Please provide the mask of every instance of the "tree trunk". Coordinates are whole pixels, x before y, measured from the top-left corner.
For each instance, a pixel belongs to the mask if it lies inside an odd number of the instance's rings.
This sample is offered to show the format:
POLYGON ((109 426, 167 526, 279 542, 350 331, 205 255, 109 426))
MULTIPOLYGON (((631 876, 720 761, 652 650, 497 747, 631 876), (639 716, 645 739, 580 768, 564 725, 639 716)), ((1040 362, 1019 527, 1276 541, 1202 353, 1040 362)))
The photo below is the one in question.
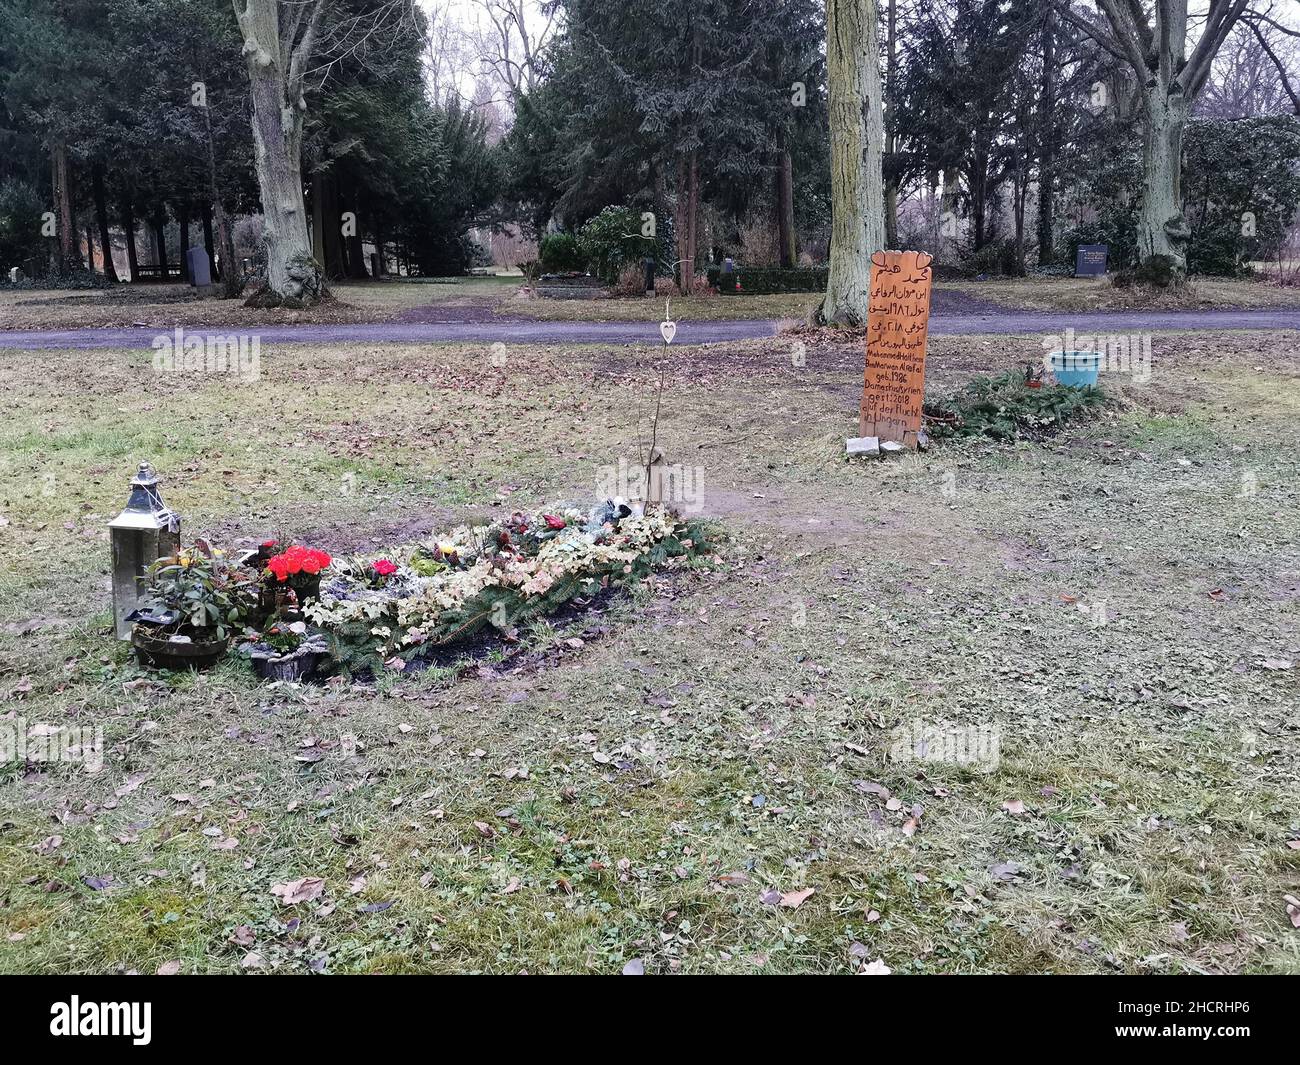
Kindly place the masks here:
POLYGON ((778 134, 775 181, 775 197, 777 213, 777 227, 779 246, 779 264, 786 268, 795 267, 797 258, 797 244, 794 220, 793 191, 793 171, 792 156, 785 144, 783 134, 778 134))
POLYGON ((979 251, 986 242, 985 223, 986 219, 987 193, 987 157, 977 148, 969 177, 970 183, 971 216, 973 237, 973 250, 979 251))
POLYGON ((1055 26, 1054 9, 1049 5, 1046 9, 1043 33, 1042 70, 1039 105, 1040 117, 1038 136, 1039 143, 1037 232, 1038 262, 1041 267, 1054 261, 1054 228, 1056 87, 1055 52, 1055 26))
POLYGON ((152 224, 154 232, 155 252, 155 263, 161 267, 161 280, 166 281, 168 277, 168 264, 165 227, 166 221, 165 215, 160 211, 155 213, 152 224))
POLYGON ((325 266, 327 276, 328 272, 324 243, 324 187, 325 179, 319 171, 313 171, 310 179, 311 189, 311 234, 313 255, 317 262, 325 266))
POLYGON ((136 220, 131 196, 128 194, 122 205, 122 221, 125 237, 130 281, 135 282, 139 281, 139 271, 136 238, 136 220))
MULTIPOLYGON (((324 256, 320 262, 328 279, 339 279, 347 276, 341 227, 342 222, 337 178, 330 173, 319 177, 320 221, 320 242, 324 256)), ((315 217, 315 206, 312 211, 315 217)))
POLYGON ((301 85, 302 68, 308 59, 321 4, 315 3, 308 18, 312 21, 302 44, 285 48, 280 39, 279 0, 235 0, 235 8, 242 36, 253 105, 251 120, 267 254, 267 302, 301 305, 316 301, 322 294, 321 270, 312 255, 305 210, 301 164, 302 127, 306 104, 301 85))
MULTIPOLYGON (((210 111, 203 109, 207 141, 209 194, 216 221, 216 236, 220 251, 220 264, 213 256, 210 261, 215 276, 220 277, 225 298, 234 298, 240 295, 243 284, 242 272, 235 258, 233 236, 221 196, 221 190, 218 180, 214 145, 211 127, 210 111)), ((210 224, 205 211, 205 240, 209 246, 209 255, 211 241, 210 224)))
POLYGON ((689 295, 693 292, 695 270, 698 199, 698 174, 697 153, 693 150, 681 159, 677 209, 675 221, 678 254, 679 289, 683 295, 689 295))
POLYGON ((186 205, 178 209, 177 214, 180 237, 180 258, 181 280, 186 283, 191 283, 192 279, 190 273, 188 251, 190 247, 190 207, 186 205))
POLYGON ((104 170, 102 164, 96 163, 93 168, 92 175, 95 214, 100 236, 100 242, 103 250, 104 276, 115 283, 118 279, 113 259, 104 182, 104 170))
POLYGON ((58 236, 58 273, 65 273, 71 268, 74 257, 74 231, 68 173, 68 165, 66 144, 61 140, 56 140, 52 146, 52 174, 53 196, 56 212, 58 236))
POLYGON ((826 323, 860 325, 867 321, 872 253, 884 247, 884 213, 882 167, 883 129, 876 0, 826 0, 832 195, 832 231, 827 292, 818 317, 826 323))
POLYGON ((89 273, 94 273, 94 245, 91 218, 86 217, 86 267, 89 273))
POLYGON ((353 228, 349 235, 343 237, 347 255, 347 277, 354 279, 366 279, 369 275, 366 264, 360 226, 360 213, 357 209, 359 205, 355 186, 353 186, 347 200, 347 210, 353 214, 352 222, 353 228))
POLYGON ((1147 266, 1155 265, 1158 277, 1159 265, 1149 263, 1153 256, 1166 257, 1175 279, 1186 274, 1186 245, 1191 231, 1182 213, 1181 192, 1181 156, 1183 131, 1189 108, 1183 93, 1168 93, 1158 82, 1145 90, 1144 155, 1143 193, 1138 216, 1138 240, 1140 261, 1147 266))
MULTIPOLYGON (((891 112, 887 127, 885 151, 891 158, 891 171, 896 169, 896 163, 892 157, 897 154, 898 146, 897 123, 892 111, 897 71, 897 0, 888 0, 888 13, 887 17, 888 35, 886 62, 886 95, 890 102, 891 112)), ((885 182, 885 248, 890 249, 899 249, 898 217, 899 182, 897 176, 890 176, 885 182)))
POLYGON ((200 209, 204 248, 209 260, 211 273, 213 278, 219 279, 216 262, 212 217, 212 208, 210 203, 203 201, 200 209))

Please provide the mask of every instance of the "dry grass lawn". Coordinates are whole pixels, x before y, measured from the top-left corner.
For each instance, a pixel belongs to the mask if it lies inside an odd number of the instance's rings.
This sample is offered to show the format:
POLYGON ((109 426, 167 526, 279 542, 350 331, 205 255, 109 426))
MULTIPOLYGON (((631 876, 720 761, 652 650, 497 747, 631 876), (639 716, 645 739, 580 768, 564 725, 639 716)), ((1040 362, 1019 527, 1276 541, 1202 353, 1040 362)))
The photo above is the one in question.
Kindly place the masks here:
MULTIPOLYGON (((665 577, 466 667, 322 686, 260 686, 233 660, 199 677, 144 673, 110 635, 105 529, 137 461, 154 461, 190 535, 209 531, 226 541, 287 531, 328 547, 378 549, 464 516, 590 496, 598 468, 634 457, 649 428, 655 353, 591 348, 511 348, 505 367, 474 347, 265 346, 261 382, 154 374, 148 352, 3 352, 9 411, 0 438, 0 725, 103 726, 106 767, 0 764, 0 971, 151 972, 172 961, 185 972, 616 972, 631 961, 651 972, 850 972, 877 958, 895 972, 1300 972, 1300 939, 1283 897, 1300 893, 1300 672, 1300 364, 1295 333, 1156 337, 1152 382, 1104 381, 1121 406, 1044 444, 952 445, 892 463, 846 464, 842 439, 855 425, 861 349, 814 337, 672 351, 659 434, 670 461, 703 468, 704 508, 722 541, 720 561, 665 577), (997 730, 1001 760, 992 772, 890 756, 899 729, 914 722, 997 730), (284 907, 270 888, 305 876, 325 879, 317 901, 284 907)), ((937 392, 1042 353, 1036 339, 934 337, 929 379, 937 392)))

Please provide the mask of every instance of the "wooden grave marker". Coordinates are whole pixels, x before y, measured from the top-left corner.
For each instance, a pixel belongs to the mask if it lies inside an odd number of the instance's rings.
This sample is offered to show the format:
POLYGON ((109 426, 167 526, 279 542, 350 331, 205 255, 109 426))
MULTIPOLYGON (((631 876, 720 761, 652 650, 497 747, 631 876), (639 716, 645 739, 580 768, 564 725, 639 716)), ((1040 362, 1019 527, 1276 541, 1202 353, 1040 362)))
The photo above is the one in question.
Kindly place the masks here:
POLYGON ((859 437, 899 442, 915 450, 921 425, 925 377, 924 373, 931 288, 931 255, 919 251, 886 251, 873 254, 871 278, 864 386, 860 409, 859 437))

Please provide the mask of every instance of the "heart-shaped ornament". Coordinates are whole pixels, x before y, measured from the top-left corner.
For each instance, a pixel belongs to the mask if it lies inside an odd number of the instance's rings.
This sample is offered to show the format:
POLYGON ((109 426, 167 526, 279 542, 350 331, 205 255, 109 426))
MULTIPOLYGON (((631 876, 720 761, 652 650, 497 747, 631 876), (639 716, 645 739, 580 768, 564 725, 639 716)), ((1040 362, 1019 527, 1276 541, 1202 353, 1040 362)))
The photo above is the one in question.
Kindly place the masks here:
POLYGON ((675 322, 671 321, 665 321, 660 324, 660 331, 665 343, 670 345, 675 335, 677 326, 675 322))

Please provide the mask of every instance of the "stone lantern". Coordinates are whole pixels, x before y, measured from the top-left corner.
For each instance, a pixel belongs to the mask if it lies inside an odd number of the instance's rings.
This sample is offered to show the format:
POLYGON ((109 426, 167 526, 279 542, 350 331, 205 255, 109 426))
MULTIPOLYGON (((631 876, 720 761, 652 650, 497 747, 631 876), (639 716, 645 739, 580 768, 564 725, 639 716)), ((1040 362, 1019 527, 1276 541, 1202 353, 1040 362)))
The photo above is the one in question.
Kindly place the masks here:
POLYGON ((158 491, 159 479, 150 464, 142 463, 130 483, 131 494, 123 511, 109 523, 112 558, 112 589, 116 634, 119 639, 130 639, 132 624, 126 617, 138 608, 140 597, 140 579, 157 559, 175 554, 179 549, 180 516, 172 512, 164 503, 158 491))

